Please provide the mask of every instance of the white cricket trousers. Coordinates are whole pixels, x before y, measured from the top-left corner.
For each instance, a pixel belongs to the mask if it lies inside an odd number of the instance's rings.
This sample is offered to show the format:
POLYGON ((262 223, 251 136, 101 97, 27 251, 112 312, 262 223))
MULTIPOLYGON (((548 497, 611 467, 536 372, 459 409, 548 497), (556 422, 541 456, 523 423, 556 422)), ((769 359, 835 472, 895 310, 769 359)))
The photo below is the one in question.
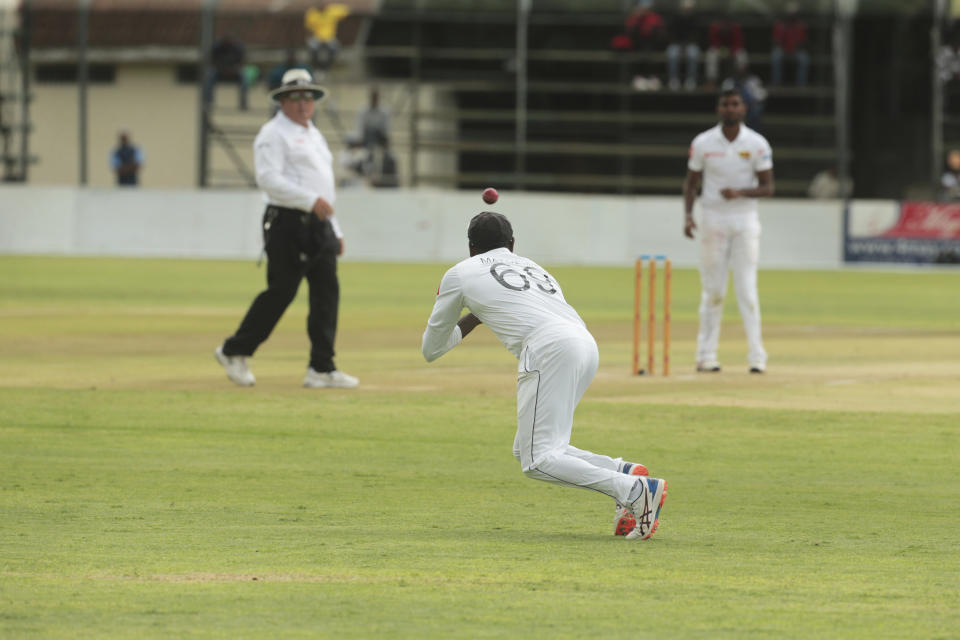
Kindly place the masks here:
POLYGON ((716 362, 723 310, 728 281, 728 273, 732 271, 739 310, 744 326, 748 347, 747 361, 752 366, 766 367, 767 355, 762 344, 761 321, 757 283, 757 272, 759 253, 759 241, 761 229, 757 216, 721 215, 705 215, 700 227, 701 235, 700 269, 702 292, 699 310, 700 324, 697 343, 697 361, 705 363, 716 362))
POLYGON ((570 325, 542 329, 529 339, 520 356, 518 368, 518 427, 514 444, 514 456, 520 461, 523 473, 531 478, 562 485, 594 490, 624 503, 637 478, 618 472, 618 465, 621 460, 579 449, 570 445, 574 410, 597 372, 598 354, 596 342, 586 329, 570 325))

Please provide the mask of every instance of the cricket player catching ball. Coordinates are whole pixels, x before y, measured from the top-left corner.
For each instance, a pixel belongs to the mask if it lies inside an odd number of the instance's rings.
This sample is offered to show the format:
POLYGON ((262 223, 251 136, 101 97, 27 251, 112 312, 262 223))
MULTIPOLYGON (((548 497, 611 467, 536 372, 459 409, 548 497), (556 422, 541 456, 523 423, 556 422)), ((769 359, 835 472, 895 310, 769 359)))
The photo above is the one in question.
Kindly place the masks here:
POLYGON ((737 90, 726 90, 720 94, 717 107, 720 124, 696 136, 690 148, 687 173, 683 188, 685 215, 684 234, 691 239, 698 228, 693 215, 694 202, 702 180, 701 205, 701 245, 700 268, 702 292, 699 310, 700 326, 697 341, 697 371, 720 372, 721 366, 716 357, 729 272, 732 271, 740 314, 743 321, 748 345, 747 359, 750 373, 762 373, 766 370, 767 356, 762 343, 760 311, 757 284, 760 227, 756 198, 773 196, 774 190, 772 151, 767 139, 742 123, 747 109, 737 90))
POLYGON ((575 408, 595 375, 598 367, 598 350, 595 340, 576 311, 566 302, 557 280, 532 260, 513 253, 514 241, 511 223, 501 214, 483 211, 470 221, 468 231, 469 257, 449 269, 442 278, 435 304, 422 339, 422 353, 429 363, 456 346, 482 322, 518 360, 517 410, 518 424, 513 450, 525 476, 563 486, 589 489, 613 498, 617 502, 614 533, 632 539, 649 539, 658 527, 660 511, 666 496, 666 481, 648 477, 645 466, 571 447, 570 442, 575 408), (462 309, 470 311, 461 317, 462 309))

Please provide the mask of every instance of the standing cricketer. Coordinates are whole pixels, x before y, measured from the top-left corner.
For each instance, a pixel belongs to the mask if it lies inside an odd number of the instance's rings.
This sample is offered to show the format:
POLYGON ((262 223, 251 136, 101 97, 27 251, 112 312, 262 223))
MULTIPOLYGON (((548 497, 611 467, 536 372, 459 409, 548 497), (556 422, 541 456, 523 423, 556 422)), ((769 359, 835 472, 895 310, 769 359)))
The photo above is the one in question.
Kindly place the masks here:
POLYGON ((774 190, 772 151, 767 139, 743 124, 747 107, 737 90, 727 90, 720 93, 717 105, 719 124, 695 137, 690 148, 688 167, 683 189, 685 215, 684 234, 691 239, 698 228, 693 215, 694 202, 701 183, 701 244, 700 267, 702 291, 699 313, 700 321, 696 355, 698 371, 719 372, 722 368, 716 357, 729 272, 732 271, 740 314, 743 321, 748 345, 747 359, 750 372, 760 374, 766 370, 767 354, 763 347, 757 283, 760 226, 757 208, 757 198, 773 196, 774 190))

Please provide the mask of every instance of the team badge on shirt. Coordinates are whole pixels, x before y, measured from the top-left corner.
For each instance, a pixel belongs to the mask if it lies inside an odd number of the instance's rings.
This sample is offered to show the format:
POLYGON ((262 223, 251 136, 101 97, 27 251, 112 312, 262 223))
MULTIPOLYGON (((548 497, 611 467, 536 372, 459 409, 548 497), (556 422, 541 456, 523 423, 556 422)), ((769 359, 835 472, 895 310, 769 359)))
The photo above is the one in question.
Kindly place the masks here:
POLYGON ((741 151, 740 150, 739 155, 742 159, 749 160, 751 155, 749 151, 741 151))

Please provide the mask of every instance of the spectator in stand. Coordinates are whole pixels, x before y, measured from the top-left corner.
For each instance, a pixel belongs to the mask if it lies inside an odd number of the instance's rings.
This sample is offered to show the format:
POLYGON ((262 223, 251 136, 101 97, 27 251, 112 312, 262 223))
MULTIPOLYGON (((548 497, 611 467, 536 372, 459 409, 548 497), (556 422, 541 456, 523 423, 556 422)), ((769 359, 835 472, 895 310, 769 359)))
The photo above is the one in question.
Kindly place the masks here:
POLYGON ((941 81, 945 84, 955 81, 960 77, 960 48, 949 42, 942 45, 937 58, 937 70, 941 81))
POLYGON ((771 69, 771 85, 776 86, 781 86, 783 78, 783 61, 785 57, 793 58, 795 64, 795 85, 800 88, 806 85, 807 81, 810 57, 806 47, 807 43, 807 25, 799 14, 798 4, 790 1, 786 6, 786 16, 781 20, 775 21, 772 32, 771 69))
POLYGON ((111 152, 110 159, 111 168, 115 171, 118 186, 137 186, 139 172, 144 162, 144 156, 140 147, 131 143, 129 133, 125 131, 119 131, 119 145, 111 152))
MULTIPOLYGON (((294 69, 302 69, 310 72, 309 66, 298 63, 297 59, 296 50, 291 48, 287 50, 286 56, 283 62, 272 67, 267 76, 266 80, 268 91, 272 92, 282 86, 282 79, 287 70, 294 69)), ((270 110, 271 116, 276 114, 280 106, 278 102, 273 101, 270 110)))
POLYGON ((945 30, 940 50, 937 56, 937 70, 940 80, 945 84, 960 80, 960 28, 956 23, 945 30))
POLYGON ((672 17, 668 23, 668 38, 670 43, 666 50, 668 73, 668 87, 674 91, 681 87, 680 72, 681 57, 686 61, 686 73, 683 87, 687 90, 693 90, 697 87, 698 77, 698 68, 701 51, 697 34, 697 20, 695 12, 695 0, 681 0, 679 13, 672 17))
POLYGON ((371 153, 378 147, 389 147, 389 117, 385 110, 380 106, 379 97, 379 91, 377 87, 370 88, 368 107, 359 116, 357 126, 357 135, 354 142, 364 147, 371 153))
POLYGON ((350 9, 347 4, 332 2, 321 8, 311 8, 306 11, 304 17, 304 25, 309 33, 306 43, 311 56, 311 61, 314 67, 314 74, 324 73, 331 67, 339 52, 340 44, 337 38, 338 23, 349 15, 350 9))
POLYGON ((374 186, 396 186, 396 162, 390 150, 389 114, 379 105, 379 89, 372 87, 369 94, 369 106, 358 116, 357 133, 347 139, 349 148, 363 150, 362 156, 356 159, 352 168, 360 175, 369 178, 374 186))
POLYGON ((936 70, 938 78, 943 86, 943 110, 945 111, 954 105, 956 99, 954 90, 960 81, 960 21, 956 21, 945 29, 940 49, 936 57, 936 70))
POLYGON ((247 97, 250 84, 250 77, 245 71, 244 65, 245 59, 245 49, 242 43, 228 35, 216 42, 211 51, 211 68, 205 84, 204 101, 205 105, 213 105, 216 85, 220 81, 236 82, 238 86, 238 107, 242 110, 247 110, 247 97))
POLYGON ((844 182, 842 187, 835 167, 828 167, 815 175, 808 188, 807 193, 808 197, 816 199, 829 199, 848 198, 852 193, 852 182, 849 177, 844 182))
MULTIPOLYGON (((626 51, 637 51, 645 54, 662 50, 665 42, 665 25, 662 17, 653 8, 653 0, 639 0, 635 8, 627 17, 625 21, 625 32, 614 37, 611 44, 615 50, 626 51)), ((661 79, 650 71, 652 65, 648 62, 642 60, 638 66, 639 73, 633 78, 633 87, 638 90, 656 90, 661 88, 661 79)))
POLYGON ((721 71, 720 66, 722 61, 728 67, 728 61, 733 61, 733 69, 729 71, 725 70, 724 75, 734 75, 738 70, 746 68, 748 63, 747 53, 745 48, 742 27, 732 16, 728 9, 725 14, 719 17, 710 24, 708 34, 708 40, 709 46, 705 56, 705 67, 706 81, 708 90, 715 90, 721 71))
POLYGON ((756 75, 751 73, 749 67, 737 65, 733 75, 725 79, 721 85, 721 91, 735 90, 740 94, 747 109, 744 123, 750 128, 760 132, 762 125, 762 118, 765 108, 765 101, 767 97, 767 92, 760 78, 756 75))
POLYGON ((283 76, 289 69, 298 68, 310 71, 306 65, 298 63, 295 49, 288 49, 285 58, 283 62, 272 67, 268 74, 267 79, 268 90, 271 92, 281 86, 283 76))
POLYGON ((960 201, 960 150, 953 149, 947 155, 946 161, 947 167, 941 179, 941 200, 946 201, 960 201))

